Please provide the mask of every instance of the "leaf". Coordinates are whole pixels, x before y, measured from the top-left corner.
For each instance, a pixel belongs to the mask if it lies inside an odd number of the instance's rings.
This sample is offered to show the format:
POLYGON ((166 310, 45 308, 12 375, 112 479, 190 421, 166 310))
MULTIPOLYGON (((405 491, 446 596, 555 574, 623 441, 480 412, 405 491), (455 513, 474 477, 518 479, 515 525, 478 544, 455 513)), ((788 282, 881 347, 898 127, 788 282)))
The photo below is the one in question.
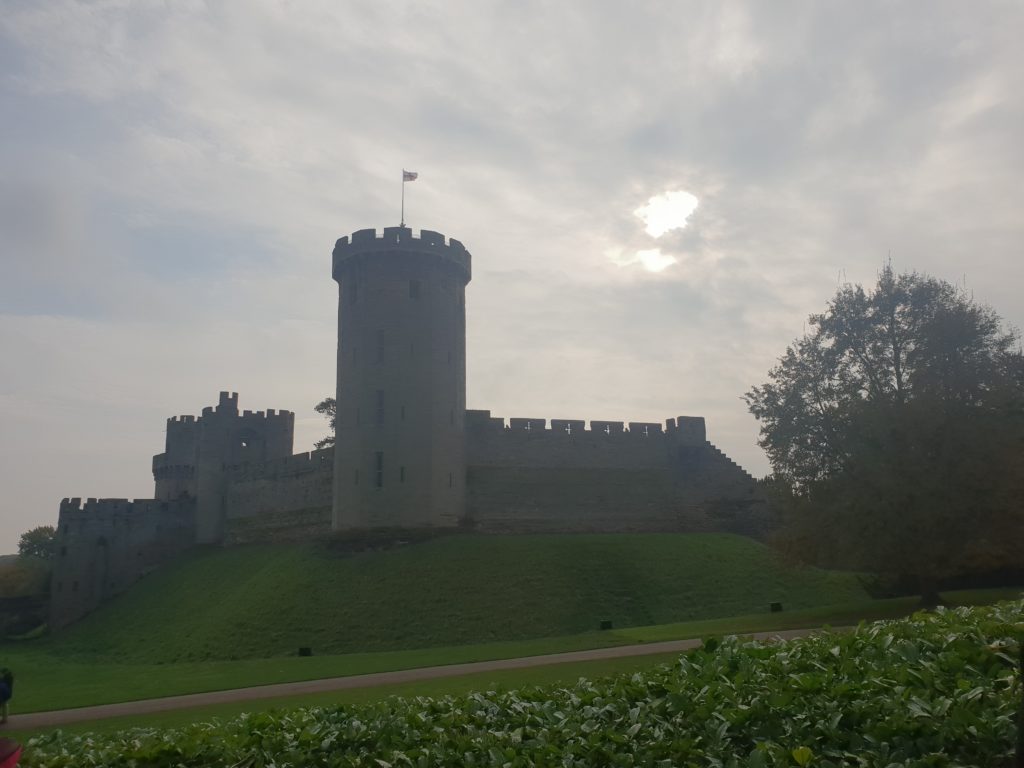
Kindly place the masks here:
POLYGON ((812 750, 806 746, 801 746, 792 750, 791 754, 796 763, 803 768, 811 763, 814 756, 812 750))

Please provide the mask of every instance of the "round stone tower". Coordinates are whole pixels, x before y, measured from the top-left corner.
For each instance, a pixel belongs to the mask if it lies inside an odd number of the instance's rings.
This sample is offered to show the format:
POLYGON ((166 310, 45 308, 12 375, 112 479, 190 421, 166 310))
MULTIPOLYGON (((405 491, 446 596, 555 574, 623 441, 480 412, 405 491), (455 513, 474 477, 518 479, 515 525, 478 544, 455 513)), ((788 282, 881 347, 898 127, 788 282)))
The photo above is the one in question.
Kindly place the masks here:
POLYGON ((463 514, 465 499, 464 415, 465 411, 465 288, 471 277, 471 255, 460 242, 424 229, 417 238, 408 227, 391 227, 379 234, 373 229, 361 230, 338 240, 333 252, 333 277, 339 284, 339 313, 337 369, 337 418, 333 497, 333 528, 342 529, 385 526, 414 527, 457 525, 463 514))

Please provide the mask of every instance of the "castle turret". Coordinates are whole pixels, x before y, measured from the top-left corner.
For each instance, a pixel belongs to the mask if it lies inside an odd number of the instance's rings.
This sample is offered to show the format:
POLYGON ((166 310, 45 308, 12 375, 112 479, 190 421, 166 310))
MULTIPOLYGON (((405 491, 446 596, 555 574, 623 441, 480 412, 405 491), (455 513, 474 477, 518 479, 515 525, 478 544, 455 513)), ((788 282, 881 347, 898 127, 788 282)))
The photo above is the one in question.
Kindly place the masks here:
POLYGON ((463 515, 465 500, 465 288, 471 277, 471 255, 460 242, 424 229, 417 238, 408 227, 391 227, 379 234, 371 228, 338 240, 333 252, 333 277, 339 284, 339 335, 337 365, 337 421, 333 501, 333 528, 338 529, 384 526, 455 526, 463 515))
POLYGON ((165 452, 152 458, 156 499, 166 502, 188 496, 196 500, 195 530, 197 543, 215 543, 223 541, 225 520, 226 468, 247 463, 258 463, 291 455, 294 429, 294 413, 283 410, 277 412, 273 410, 239 413, 237 393, 221 391, 217 405, 204 408, 200 417, 188 416, 168 418, 165 452))

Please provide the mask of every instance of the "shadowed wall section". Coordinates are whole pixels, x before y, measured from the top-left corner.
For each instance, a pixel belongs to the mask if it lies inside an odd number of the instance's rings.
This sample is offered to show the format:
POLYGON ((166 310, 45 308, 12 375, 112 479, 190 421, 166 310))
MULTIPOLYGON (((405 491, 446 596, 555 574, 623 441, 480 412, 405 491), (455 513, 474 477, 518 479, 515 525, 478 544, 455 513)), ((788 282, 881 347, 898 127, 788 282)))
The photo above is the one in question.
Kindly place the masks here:
POLYGON ((706 440, 703 417, 681 417, 661 423, 591 421, 589 430, 585 421, 552 419, 550 429, 543 418, 494 419, 487 410, 467 412, 467 522, 478 531, 492 533, 675 531, 726 531, 761 537, 769 527, 767 508, 753 478, 706 440))
POLYGON ((81 498, 64 499, 60 505, 57 529, 57 549, 51 582, 50 627, 55 630, 67 625, 95 609, 100 603, 125 590, 143 576, 194 544, 195 537, 194 524, 195 504, 193 499, 185 497, 174 501, 111 499, 87 499, 83 506, 81 498))
POLYGON ((229 469, 225 501, 227 522, 226 543, 236 544, 267 540, 292 541, 314 538, 328 533, 331 528, 331 508, 334 450, 329 448, 262 463, 237 466, 229 469))

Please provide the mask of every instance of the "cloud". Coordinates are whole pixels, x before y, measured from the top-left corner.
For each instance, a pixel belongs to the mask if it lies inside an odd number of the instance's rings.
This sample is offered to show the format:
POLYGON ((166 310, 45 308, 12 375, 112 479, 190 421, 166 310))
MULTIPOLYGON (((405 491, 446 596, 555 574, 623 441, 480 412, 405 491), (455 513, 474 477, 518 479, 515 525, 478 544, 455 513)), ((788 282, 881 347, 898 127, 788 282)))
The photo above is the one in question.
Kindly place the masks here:
POLYGON ((756 426, 740 400, 833 292, 842 269, 850 280, 870 281, 890 251, 897 266, 962 280, 1019 327, 1023 229, 1016 202, 1024 155, 1024 56, 1016 39, 1024 11, 1012 4, 936 2, 923 23, 918 8, 873 2, 833 6, 724 2, 662 3, 332 2, 231 4, 14 0, 0 17, 0 89, 5 131, 0 188, 0 408, 4 530, 0 550, 12 548, 21 529, 53 520, 59 496, 148 494, 148 456, 161 450, 164 417, 198 410, 226 387, 240 391, 245 407, 295 409, 300 415, 299 450, 322 431, 311 406, 332 389, 336 300, 328 266, 334 238, 358 228, 397 224, 402 166, 422 174, 407 190, 406 221, 460 238, 474 254, 474 278, 468 290, 469 403, 503 414, 656 421, 679 414, 706 415, 711 439, 756 474, 769 468, 755 443, 756 426), (642 202, 681 189, 701 198, 683 226, 648 234, 634 213, 642 202))

